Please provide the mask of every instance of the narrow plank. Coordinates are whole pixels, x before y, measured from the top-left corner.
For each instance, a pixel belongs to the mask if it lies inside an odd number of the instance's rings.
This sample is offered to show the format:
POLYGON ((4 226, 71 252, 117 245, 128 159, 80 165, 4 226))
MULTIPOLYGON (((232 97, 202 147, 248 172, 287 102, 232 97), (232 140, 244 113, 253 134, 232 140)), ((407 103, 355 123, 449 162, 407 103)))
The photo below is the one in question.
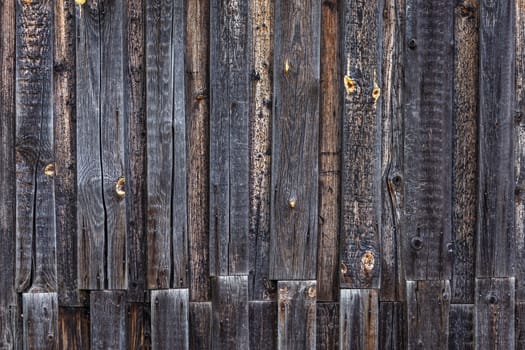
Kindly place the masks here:
POLYGON ((211 349, 212 343, 211 339, 212 311, 212 302, 189 302, 189 345, 191 350, 211 349))
MULTIPOLYGON (((58 312, 58 345, 59 349, 70 350, 81 350, 90 348, 90 340, 89 331, 90 327, 89 320, 89 309, 81 307, 64 307, 60 306, 58 312)), ((58 301, 60 305, 60 295, 58 301)))
POLYGON ((278 281, 278 305, 277 336, 277 348, 291 350, 316 349, 316 280, 310 281, 278 281))
POLYGON ((92 291, 90 294, 90 339, 91 349, 126 349, 126 308, 125 293, 120 291, 92 291))
POLYGON ((16 226, 17 242, 16 253, 17 272, 15 284, 20 293, 30 289, 35 292, 51 292, 56 290, 56 258, 54 185, 53 122, 52 90, 53 38, 53 19, 52 15, 53 5, 51 1, 33 2, 16 1, 16 94, 16 146, 16 226))
POLYGON ((209 257, 209 196, 204 194, 209 193, 209 93, 208 89, 209 79, 208 69, 209 51, 209 0, 200 0, 196 1, 186 1, 186 101, 188 149, 188 230, 189 268, 191 272, 189 279, 190 301, 210 301, 209 257))
POLYGON ((340 187, 341 117, 339 79, 340 71, 338 43, 339 37, 339 5, 337 0, 322 1, 321 16, 321 27, 320 76, 323 77, 320 82, 320 111, 319 176, 319 230, 317 258, 317 271, 324 271, 317 274, 317 301, 335 301, 338 297, 339 252, 338 245, 340 206, 340 187))
POLYGON ((401 350, 406 348, 405 341, 405 316, 403 303, 399 302, 385 302, 381 301, 379 305, 379 319, 378 323, 379 333, 379 349, 401 350))
POLYGON ((272 174, 270 258, 270 279, 315 279, 317 263, 318 209, 318 156, 319 120, 320 26, 321 13, 320 2, 309 0, 295 0, 291 1, 276 1, 274 11, 274 72, 272 142, 272 174))
POLYGON ((249 334, 248 319, 249 315, 248 298, 248 280, 247 276, 219 276, 212 279, 212 329, 211 348, 215 350, 224 349, 245 349, 249 347, 249 334))
POLYGON ((339 89, 344 90, 341 184, 341 247, 340 251, 341 267, 340 284, 346 288, 379 288, 380 280, 381 181, 381 104, 376 102, 380 97, 381 72, 380 68, 381 54, 381 44, 380 40, 382 5, 380 0, 364 2, 350 0, 343 3, 343 29, 341 33, 341 39, 343 63, 346 68, 339 89))
POLYGON ((188 289, 170 289, 168 290, 153 290, 151 293, 151 311, 152 349, 189 349, 189 334, 188 305, 189 293, 188 289))
POLYGON ((502 278, 480 279, 476 278, 474 327, 475 331, 475 349, 512 349, 515 345, 515 278, 502 278))
POLYGON ((403 225, 403 263, 406 270, 406 278, 410 280, 427 279, 448 279, 450 275, 451 256, 448 252, 451 243, 452 187, 450 176, 452 169, 452 128, 453 52, 451 43, 453 39, 453 2, 442 1, 407 0, 407 9, 405 47, 405 92, 404 103, 405 107, 404 166, 404 193, 405 217, 403 225))
POLYGON ((479 129, 479 138, 484 142, 478 142, 478 151, 479 163, 477 176, 478 182, 476 261, 476 277, 508 277, 514 275, 515 255, 514 210, 508 210, 514 207, 515 190, 514 165, 514 119, 515 115, 514 104, 514 30, 514 7, 512 2, 498 2, 483 0, 480 3, 479 76, 479 129))
POLYGON ((340 294, 340 315, 339 330, 340 334, 339 339, 341 349, 378 349, 378 318, 379 306, 377 290, 367 289, 341 289, 340 294))
POLYGON ((274 301, 249 301, 249 339, 250 349, 272 350, 277 348, 277 303, 274 301))
POLYGON ((23 293, 23 312, 24 318, 23 324, 24 350, 33 349, 58 349, 58 298, 57 293, 23 293))
POLYGON ((453 303, 473 303, 474 293, 474 266, 475 254, 474 250, 476 215, 477 135, 477 108, 478 72, 479 0, 464 0, 459 2, 454 11, 455 33, 454 37, 455 43, 454 60, 455 64, 454 77, 454 127, 453 190, 453 223, 454 255, 451 286, 453 303))
POLYGON ((150 310, 150 305, 146 303, 127 303, 126 307, 127 309, 126 323, 127 345, 128 349, 152 349, 151 339, 150 310))
POLYGON ((516 349, 521 350, 525 349, 525 303, 521 302, 516 302, 516 306, 515 313, 516 317, 515 324, 516 349))
POLYGON ((406 291, 407 295, 406 299, 407 305, 407 343, 408 349, 446 349, 448 345, 450 297, 450 285, 449 281, 407 281, 406 291))
POLYGON ((473 304, 453 304, 450 306, 449 317, 449 334, 448 349, 456 349, 461 350, 474 349, 474 308, 473 304))
POLYGON ((335 350, 339 349, 339 303, 335 302, 318 302, 316 309, 317 326, 316 337, 316 350, 335 350))
POLYGON ((250 39, 249 14, 249 1, 230 1, 210 0, 210 161, 210 275, 244 274, 248 272, 247 260, 248 256, 247 237, 249 230, 249 189, 248 185, 249 175, 249 149, 248 145, 249 135, 249 68, 248 64, 250 39))

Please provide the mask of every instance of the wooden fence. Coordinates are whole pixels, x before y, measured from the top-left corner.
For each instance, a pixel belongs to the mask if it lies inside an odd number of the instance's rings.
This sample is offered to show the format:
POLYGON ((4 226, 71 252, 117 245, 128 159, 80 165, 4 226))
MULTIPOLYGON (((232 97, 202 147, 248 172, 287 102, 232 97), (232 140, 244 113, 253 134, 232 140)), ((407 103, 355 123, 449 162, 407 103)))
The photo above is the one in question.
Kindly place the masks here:
POLYGON ((525 349, 525 0, 0 0, 0 349, 515 349, 525 349))

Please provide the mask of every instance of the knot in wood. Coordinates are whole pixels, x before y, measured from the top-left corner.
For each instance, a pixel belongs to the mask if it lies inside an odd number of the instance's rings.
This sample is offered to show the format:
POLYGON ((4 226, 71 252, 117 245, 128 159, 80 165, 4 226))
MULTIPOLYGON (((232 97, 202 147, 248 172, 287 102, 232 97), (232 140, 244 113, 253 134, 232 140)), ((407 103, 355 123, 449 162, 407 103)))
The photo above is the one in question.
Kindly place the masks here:
POLYGON ((362 255, 361 260, 361 264, 364 271, 369 272, 373 270, 375 265, 375 258, 373 252, 369 251, 367 251, 362 255))
POLYGON ((116 183, 115 190, 118 196, 122 196, 121 197, 125 195, 125 177, 123 176, 121 176, 117 181, 116 183))
POLYGON ((341 261, 340 268, 342 274, 346 274, 348 270, 346 265, 343 261, 342 263, 341 261))
POLYGON ((55 167, 54 163, 50 163, 45 167, 44 172, 45 174, 49 176, 54 176, 55 174, 55 167))
POLYGON ((316 288, 313 286, 312 286, 308 288, 308 296, 311 298, 315 298, 316 294, 316 288))
POLYGON ((344 77, 344 85, 347 93, 350 94, 354 92, 356 88, 356 84, 355 82, 350 76, 346 75, 344 77))
POLYGON ((415 250, 419 250, 423 248, 423 241, 420 237, 416 236, 411 239, 411 247, 415 250))

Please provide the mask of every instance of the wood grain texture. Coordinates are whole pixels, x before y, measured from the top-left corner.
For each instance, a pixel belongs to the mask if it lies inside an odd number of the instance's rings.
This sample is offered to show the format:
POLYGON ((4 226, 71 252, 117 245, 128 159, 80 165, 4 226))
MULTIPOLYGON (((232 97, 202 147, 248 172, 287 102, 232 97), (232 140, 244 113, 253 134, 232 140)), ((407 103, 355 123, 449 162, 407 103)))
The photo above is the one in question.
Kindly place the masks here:
POLYGON ((379 305, 378 325, 379 331, 379 349, 399 350, 406 349, 406 330, 405 311, 404 304, 400 302, 385 302, 381 301, 379 305))
POLYGON ((211 337, 212 321, 212 302, 190 302, 189 307, 189 345, 191 350, 211 349, 212 343, 211 337))
POLYGON ((317 328, 316 333, 316 350, 334 350, 339 349, 339 302, 317 302, 316 309, 317 328))
POLYGON ((341 269, 340 281, 343 288, 379 288, 380 277, 381 189, 380 185, 381 155, 381 104, 376 102, 380 98, 381 74, 380 64, 381 58, 381 43, 379 39, 381 31, 381 1, 373 1, 363 2, 351 0, 343 2, 343 29, 341 35, 343 64, 345 68, 344 77, 339 78, 339 89, 344 91, 341 184, 341 245, 340 249, 341 269))
MULTIPOLYGON (((90 348, 90 339, 89 332, 90 326, 89 309, 81 307, 59 307, 58 312, 58 348, 66 350, 81 350, 90 348)), ((60 295, 58 301, 60 304, 60 295)))
POLYGON ((316 349, 316 280, 311 281, 278 281, 278 292, 277 349, 297 350, 312 349, 316 349))
POLYGON ((405 47, 405 87, 404 102, 405 106, 404 135, 404 194, 405 216, 403 226, 403 256, 407 279, 446 279, 450 277, 450 264, 452 200, 452 184, 450 180, 452 165, 452 130, 453 52, 451 43, 453 39, 453 2, 441 1, 407 0, 407 9, 405 47))
POLYGON ((51 292, 56 290, 56 261, 54 172, 45 172, 46 166, 54 167, 53 138, 52 75, 53 53, 52 49, 53 33, 52 1, 32 3, 16 1, 16 91, 15 95, 16 103, 16 232, 17 236, 16 261, 17 265, 16 286, 20 293, 29 290, 36 292, 51 292))
POLYGON ((120 291, 92 291, 90 294, 90 339, 91 349, 109 349, 122 350, 127 349, 126 342, 126 306, 125 293, 120 291))
POLYGON ((270 279, 315 279, 317 262, 318 210, 319 93, 320 83, 320 2, 309 0, 294 0, 290 1, 277 1, 274 6, 274 56, 273 75, 274 81, 273 98, 271 204, 270 269, 269 273, 270 279))
POLYGON ((57 293, 23 293, 23 311, 24 319, 23 324, 24 346, 24 350, 35 349, 47 349, 51 350, 58 349, 58 298, 57 293))
POLYGON ((234 1, 210 0, 210 162, 210 275, 244 274, 248 272, 248 249, 247 242, 249 230, 249 149, 248 145, 249 135, 249 72, 248 60, 250 55, 250 26, 248 1, 234 1))
POLYGON ((151 313, 152 349, 189 349, 189 337, 188 306, 189 294, 188 289, 170 289, 168 290, 153 290, 151 293, 151 313))
POLYGON ((446 349, 448 345, 450 300, 451 294, 449 281, 407 281, 406 293, 407 313, 407 349, 446 349))
POLYGON ((274 301, 249 301, 249 341, 250 349, 272 350, 277 348, 277 330, 275 326, 277 321, 277 303, 274 301))
POLYGON ((149 303, 127 303, 126 307, 127 309, 126 326, 127 342, 126 344, 128 349, 151 349, 152 346, 151 341, 151 333, 150 314, 151 308, 149 303))
POLYGON ((341 349, 378 349, 378 319, 379 307, 378 294, 376 290, 368 289, 340 289, 340 305, 339 340, 341 349))
POLYGON ((474 326, 474 306, 471 304, 451 304, 449 312, 449 332, 448 349, 456 349, 461 350, 474 349, 474 340, 475 342, 474 333, 475 333, 474 326))
POLYGON ((511 2, 498 2, 483 0, 480 3, 479 76, 479 104, 478 108, 479 138, 484 141, 478 143, 479 164, 477 173, 478 183, 476 262, 476 277, 509 277, 514 275, 515 254, 514 212, 513 208, 515 195, 514 160, 514 64, 514 34, 515 30, 514 7, 511 2))
POLYGON ((522 350, 525 349, 525 303, 516 301, 515 312, 516 318, 515 323, 516 321, 515 327, 516 349, 522 350))

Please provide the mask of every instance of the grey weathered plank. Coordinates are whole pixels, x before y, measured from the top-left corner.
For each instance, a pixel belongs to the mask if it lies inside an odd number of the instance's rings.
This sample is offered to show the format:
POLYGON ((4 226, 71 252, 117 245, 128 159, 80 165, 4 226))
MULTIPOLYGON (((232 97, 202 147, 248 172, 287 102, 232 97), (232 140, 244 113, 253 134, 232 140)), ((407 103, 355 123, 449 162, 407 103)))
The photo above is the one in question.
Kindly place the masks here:
POLYGON ((448 345, 449 314, 450 300, 451 294, 449 281, 433 281, 407 281, 406 291, 407 315, 407 343, 408 349, 446 349, 448 345))
POLYGON ((318 229, 318 167, 320 43, 320 21, 321 15, 320 2, 311 0, 276 1, 274 13, 274 72, 272 142, 271 228, 270 251, 270 279, 315 279, 318 229))
POLYGON ((405 341, 406 324, 404 317, 405 316, 403 303, 399 302, 385 302, 381 301, 379 305, 379 319, 378 323, 379 333, 379 349, 400 350, 406 348, 405 341))
POLYGON ((16 8, 16 122, 16 229, 17 237, 16 260, 17 264, 16 287, 20 293, 30 288, 34 291, 56 291, 56 271, 55 252, 56 248, 55 231, 54 174, 53 134, 52 79, 53 5, 51 1, 33 2, 16 1, 16 8))
MULTIPOLYGON (((89 309, 82 307, 59 307, 58 312, 58 345, 59 349, 81 350, 90 348, 89 330, 90 326, 89 321, 89 309)), ((60 304, 60 294, 58 301, 60 304)), ((66 299, 67 301, 71 301, 71 299, 66 299)))
POLYGON ((451 304, 449 312, 449 332, 448 349, 456 349, 461 350, 474 349, 474 308, 473 304, 451 304))
POLYGON ((250 349, 272 350, 277 348, 277 330, 276 326, 277 322, 277 303, 274 301, 249 301, 249 339, 250 349))
POLYGON ((209 195, 209 123, 208 61, 209 57, 209 0, 199 0, 197 1, 186 1, 186 101, 188 147, 188 248, 189 260, 188 265, 191 272, 189 277, 190 301, 210 301, 209 260, 209 195))
POLYGON ((151 293, 151 313, 152 349, 189 349, 189 336, 188 307, 189 293, 188 289, 170 289, 168 290, 153 290, 151 293))
POLYGON ((187 227, 186 204, 186 152, 184 62, 184 13, 183 2, 179 0, 174 2, 157 0, 146 3, 146 101, 147 135, 147 203, 148 265, 147 282, 148 288, 167 288, 171 285, 182 287, 187 285, 187 227))
POLYGON ((23 293, 23 322, 24 350, 34 349, 38 350, 51 349, 58 349, 58 298, 57 293, 23 293))
POLYGON ((127 303, 126 307, 127 309, 126 323, 127 343, 127 349, 151 349, 152 345, 151 343, 150 306, 148 303, 127 303))
POLYGON ((475 333, 474 337, 476 349, 512 349, 515 345, 515 278, 486 278, 480 279, 476 278, 474 327, 475 333))
POLYGON ((343 3, 343 30, 341 34, 342 55, 345 75, 339 79, 340 90, 344 91, 341 181, 341 244, 340 248, 341 270, 340 281, 343 288, 379 288, 380 280, 381 181, 381 104, 377 102, 380 97, 381 75, 381 43, 379 39, 381 31, 381 1, 376 0, 365 2, 349 0, 343 3))
POLYGON ((484 142, 478 142, 479 163, 477 176, 478 184, 476 260, 476 277, 509 277, 514 275, 515 254, 514 209, 515 188, 514 167, 514 119, 515 115, 514 104, 514 39, 515 25, 513 3, 509 1, 501 1, 480 0, 479 73, 479 103, 478 110, 479 138, 484 142))
POLYGON ((378 349, 378 319, 379 307, 378 294, 377 290, 369 289, 340 289, 340 305, 339 340, 341 349, 378 349))
POLYGON ((316 308, 317 329, 316 334, 316 350, 334 350, 339 349, 339 302, 318 302, 316 308))
POLYGON ((278 305, 277 336, 277 348, 290 350, 297 349, 316 349, 316 280, 310 281, 278 281, 278 305))
POLYGON ((248 64, 250 41, 249 12, 249 1, 230 1, 210 0, 210 9, 210 141, 210 275, 244 274, 248 272, 248 252, 247 241, 249 229, 249 149, 248 145, 249 135, 249 68, 248 64))
POLYGON ((191 350, 210 349, 212 344, 211 337, 212 313, 212 302, 190 302, 189 307, 189 345, 191 350))
POLYGON ((450 268, 451 256, 448 251, 451 246, 452 184, 450 177, 452 166, 452 130, 453 52, 451 43, 453 39, 453 2, 443 1, 407 0, 407 9, 405 45, 404 136, 404 195, 405 217, 403 225, 403 256, 407 279, 446 279, 450 277, 450 268))
POLYGON ((126 349, 126 306, 125 293, 121 291, 92 291, 90 294, 90 339, 91 349, 126 349))
POLYGON ((462 0, 454 10, 455 34, 455 45, 454 58, 455 62, 454 81, 454 127, 453 192, 453 225, 454 255, 451 285, 453 303, 472 303, 474 296, 474 250, 476 215, 476 189, 477 155, 476 151, 477 137, 477 102, 478 76, 479 0, 462 0))
MULTIPOLYGON (((521 302, 516 302, 516 306, 515 312, 516 318, 515 323, 516 321, 515 327, 516 349, 521 350, 525 349, 525 303, 521 302)), ((517 297, 517 292, 516 295, 517 297)))

